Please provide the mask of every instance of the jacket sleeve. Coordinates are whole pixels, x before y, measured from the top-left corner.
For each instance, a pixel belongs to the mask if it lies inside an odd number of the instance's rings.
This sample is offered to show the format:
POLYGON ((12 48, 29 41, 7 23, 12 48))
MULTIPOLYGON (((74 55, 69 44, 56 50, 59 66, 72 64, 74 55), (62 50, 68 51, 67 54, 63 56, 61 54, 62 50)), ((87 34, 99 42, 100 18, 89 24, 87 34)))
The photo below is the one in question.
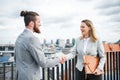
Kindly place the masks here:
POLYGON ((97 44, 97 48, 100 59, 99 66, 98 64, 98 69, 103 70, 104 65, 106 60, 106 56, 104 50, 103 44, 102 41, 98 40, 97 44))
POLYGON ((42 49, 41 46, 39 39, 36 37, 32 38, 34 37, 30 38, 30 43, 27 45, 29 45, 28 48, 29 46, 29 51, 31 55, 35 61, 38 65, 45 68, 46 67, 54 67, 54 66, 59 64, 59 58, 50 59, 46 58, 42 49))
POLYGON ((67 56, 67 60, 71 59, 75 57, 77 53, 77 45, 75 40, 75 45, 70 49, 70 53, 65 56, 67 56))

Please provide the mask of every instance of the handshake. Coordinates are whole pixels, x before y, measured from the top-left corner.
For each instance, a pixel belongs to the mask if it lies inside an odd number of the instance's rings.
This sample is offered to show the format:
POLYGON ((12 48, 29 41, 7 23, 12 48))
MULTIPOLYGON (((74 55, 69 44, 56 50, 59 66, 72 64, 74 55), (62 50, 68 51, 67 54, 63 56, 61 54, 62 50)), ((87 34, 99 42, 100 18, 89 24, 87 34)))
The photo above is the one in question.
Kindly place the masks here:
POLYGON ((66 55, 62 53, 60 57, 59 58, 61 64, 64 64, 67 59, 67 56, 66 55))

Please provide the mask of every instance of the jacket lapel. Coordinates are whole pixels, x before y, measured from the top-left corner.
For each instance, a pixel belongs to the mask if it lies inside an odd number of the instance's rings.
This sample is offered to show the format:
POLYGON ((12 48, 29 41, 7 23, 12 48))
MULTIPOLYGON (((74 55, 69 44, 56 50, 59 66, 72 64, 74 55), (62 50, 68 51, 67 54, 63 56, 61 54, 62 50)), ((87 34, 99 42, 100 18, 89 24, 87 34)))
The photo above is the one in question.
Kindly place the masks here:
POLYGON ((78 52, 83 55, 84 53, 83 48, 84 46, 83 39, 81 39, 78 44, 79 44, 79 48, 78 46, 79 50, 78 48, 79 51, 78 52))

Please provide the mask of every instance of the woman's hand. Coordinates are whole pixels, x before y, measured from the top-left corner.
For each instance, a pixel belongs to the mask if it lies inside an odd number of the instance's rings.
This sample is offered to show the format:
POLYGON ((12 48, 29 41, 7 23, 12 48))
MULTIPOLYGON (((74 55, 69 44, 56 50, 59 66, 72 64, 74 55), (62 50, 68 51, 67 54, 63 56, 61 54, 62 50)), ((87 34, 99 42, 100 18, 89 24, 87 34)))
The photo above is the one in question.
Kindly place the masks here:
POLYGON ((97 68, 94 72, 95 75, 99 75, 103 74, 103 70, 98 69, 97 68))

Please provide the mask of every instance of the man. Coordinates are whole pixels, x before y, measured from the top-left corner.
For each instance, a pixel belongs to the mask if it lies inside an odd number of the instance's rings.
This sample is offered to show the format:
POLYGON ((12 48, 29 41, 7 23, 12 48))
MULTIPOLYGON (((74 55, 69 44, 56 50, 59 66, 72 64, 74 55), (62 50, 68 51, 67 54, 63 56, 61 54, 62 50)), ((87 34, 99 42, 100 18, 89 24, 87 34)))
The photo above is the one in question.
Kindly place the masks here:
POLYGON ((51 59, 47 59, 44 54, 41 47, 41 44, 38 38, 34 36, 33 32, 40 33, 40 31, 39 27, 41 26, 39 16, 39 14, 35 12, 29 11, 21 11, 21 14, 20 15, 24 17, 25 27, 26 27, 25 29, 18 37, 15 44, 15 59, 17 71, 17 75, 16 79, 19 80, 40 80, 40 75, 43 75, 39 73, 42 71, 40 71, 40 67, 44 67, 42 68, 48 67, 52 67, 60 63, 64 63, 65 61, 65 60, 64 56, 57 58, 51 59))

